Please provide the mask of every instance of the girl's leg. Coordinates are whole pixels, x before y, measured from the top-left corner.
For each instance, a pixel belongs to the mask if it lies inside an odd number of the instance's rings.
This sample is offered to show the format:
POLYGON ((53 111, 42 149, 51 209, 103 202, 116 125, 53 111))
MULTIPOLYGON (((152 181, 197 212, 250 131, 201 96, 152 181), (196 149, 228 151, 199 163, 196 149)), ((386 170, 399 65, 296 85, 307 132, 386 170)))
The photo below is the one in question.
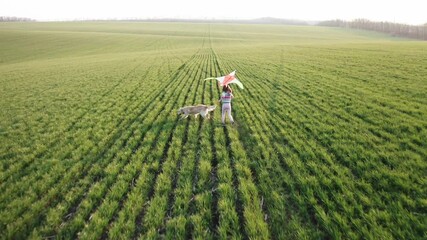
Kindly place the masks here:
POLYGON ((231 114, 231 105, 229 109, 227 109, 229 119, 233 124, 234 122, 234 120, 231 114))
POLYGON ((225 124, 225 119, 226 109, 223 104, 222 109, 222 123, 225 124))

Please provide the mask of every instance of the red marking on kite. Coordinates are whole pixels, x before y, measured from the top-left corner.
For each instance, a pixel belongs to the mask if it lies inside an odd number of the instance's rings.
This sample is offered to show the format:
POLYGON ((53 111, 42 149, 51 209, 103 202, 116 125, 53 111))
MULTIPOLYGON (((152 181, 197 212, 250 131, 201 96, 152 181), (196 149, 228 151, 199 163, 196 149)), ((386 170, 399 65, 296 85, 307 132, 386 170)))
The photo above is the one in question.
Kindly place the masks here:
POLYGON ((226 75, 222 84, 223 85, 227 85, 232 81, 236 78, 235 77, 231 75, 227 75, 227 77, 226 75))

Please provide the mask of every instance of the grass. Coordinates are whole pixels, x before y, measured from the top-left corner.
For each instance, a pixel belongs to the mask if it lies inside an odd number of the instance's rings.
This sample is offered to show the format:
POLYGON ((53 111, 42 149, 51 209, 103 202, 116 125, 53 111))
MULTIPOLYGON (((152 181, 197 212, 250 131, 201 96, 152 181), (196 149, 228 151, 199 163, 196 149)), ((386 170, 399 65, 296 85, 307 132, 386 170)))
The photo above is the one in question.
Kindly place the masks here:
POLYGON ((218 238, 337 239, 420 239, 425 238, 427 206, 425 173, 427 166, 427 55, 425 42, 395 38, 376 33, 345 29, 272 25, 112 22, 65 22, 61 23, 0 23, 0 192, 0 230, 2 239, 45 238, 85 239, 174 238, 214 239, 218 238), (176 110, 183 105, 215 104, 221 91, 214 81, 202 81, 207 77, 221 76, 235 70, 246 89, 234 88, 233 114, 238 126, 220 125, 221 110, 214 111, 211 120, 193 119, 179 120, 176 110))

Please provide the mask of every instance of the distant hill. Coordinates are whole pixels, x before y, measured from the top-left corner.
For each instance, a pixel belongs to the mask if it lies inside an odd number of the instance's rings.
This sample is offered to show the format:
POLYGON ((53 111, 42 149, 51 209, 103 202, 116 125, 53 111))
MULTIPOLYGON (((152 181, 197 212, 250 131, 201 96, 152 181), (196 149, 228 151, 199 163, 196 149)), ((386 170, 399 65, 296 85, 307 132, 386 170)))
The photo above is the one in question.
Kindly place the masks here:
POLYGON ((291 19, 283 19, 279 18, 263 17, 265 18, 261 18, 250 20, 244 20, 244 22, 250 23, 269 24, 275 24, 294 25, 309 25, 309 23, 307 21, 291 19))
MULTIPOLYGON (((295 25, 309 25, 309 22, 300 20, 288 19, 273 18, 269 17, 264 17, 266 18, 262 18, 243 20, 239 20, 217 19, 176 19, 172 18, 154 19, 132 19, 129 21, 139 21, 146 22, 144 21, 161 22, 200 22, 204 23, 208 22, 217 23, 231 23, 254 24, 272 24, 295 25)), ((125 20, 123 21, 127 21, 129 20, 125 20)))
POLYGON ((273 18, 269 17, 263 17, 265 18, 249 19, 238 19, 234 20, 226 19, 189 19, 167 18, 163 18, 141 19, 137 18, 127 19, 108 19, 76 20, 77 21, 122 21, 143 22, 180 22, 203 23, 230 23, 253 24, 271 24, 294 25, 314 25, 319 22, 312 22, 300 20, 290 19, 273 18))

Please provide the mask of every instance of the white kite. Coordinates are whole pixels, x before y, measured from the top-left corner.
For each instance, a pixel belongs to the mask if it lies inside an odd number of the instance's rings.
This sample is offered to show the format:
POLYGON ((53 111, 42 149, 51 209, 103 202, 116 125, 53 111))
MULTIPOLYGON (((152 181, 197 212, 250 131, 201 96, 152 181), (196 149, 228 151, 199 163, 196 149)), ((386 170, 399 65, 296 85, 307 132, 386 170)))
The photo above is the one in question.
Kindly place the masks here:
POLYGON ((237 84, 242 90, 244 88, 242 83, 235 77, 235 74, 236 70, 235 70, 229 74, 225 76, 214 78, 216 77, 207 78, 204 80, 217 79, 215 80, 219 81, 220 86, 227 86, 229 84, 233 83, 237 84))

